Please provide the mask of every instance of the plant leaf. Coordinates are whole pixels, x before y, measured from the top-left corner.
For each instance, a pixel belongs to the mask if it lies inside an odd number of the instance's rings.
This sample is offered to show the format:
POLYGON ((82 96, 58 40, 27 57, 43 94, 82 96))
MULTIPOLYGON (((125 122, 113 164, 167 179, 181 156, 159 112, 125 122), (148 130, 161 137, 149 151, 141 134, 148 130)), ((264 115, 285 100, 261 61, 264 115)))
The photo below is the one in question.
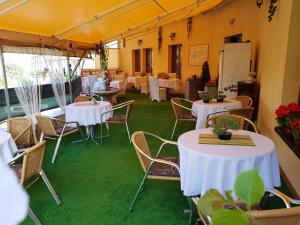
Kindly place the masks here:
POLYGON ((258 169, 254 169, 241 173, 236 180, 234 186, 235 192, 239 199, 240 199, 245 202, 248 206, 249 207, 255 204, 259 203, 260 199, 263 197, 264 193, 264 184, 262 180, 259 175, 259 171, 258 169))
POLYGON ((212 214, 214 210, 223 208, 223 207, 226 202, 225 198, 215 189, 212 189, 208 191, 199 199, 198 204, 198 210, 202 213, 208 216, 212 215, 212 214))
POLYGON ((234 200, 232 196, 232 191, 226 191, 225 195, 226 194, 227 201, 231 204, 233 205, 234 204, 234 200))
POLYGON ((249 220, 248 216, 244 211, 240 210, 239 210, 220 209, 214 212, 212 216, 212 225, 247 225, 249 224, 249 220))

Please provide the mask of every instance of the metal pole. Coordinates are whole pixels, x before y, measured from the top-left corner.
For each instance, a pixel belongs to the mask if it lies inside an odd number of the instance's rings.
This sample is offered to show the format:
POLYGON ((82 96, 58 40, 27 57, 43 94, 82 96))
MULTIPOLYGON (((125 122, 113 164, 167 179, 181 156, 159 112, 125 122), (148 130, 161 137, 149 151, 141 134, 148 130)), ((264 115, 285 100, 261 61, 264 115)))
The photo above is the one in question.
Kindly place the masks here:
POLYGON ((31 0, 23 0, 19 2, 1 11, 0 10, 0 15, 2 15, 13 10, 29 1, 31 0))
POLYGON ((71 81, 71 72, 69 64, 70 64, 69 61, 69 51, 67 54, 67 67, 68 77, 69 87, 70 103, 73 103, 72 86, 71 81))
POLYGON ((71 76, 72 78, 75 73, 77 69, 80 64, 80 63, 85 55, 87 51, 88 50, 84 50, 82 54, 75 67, 71 73, 71 76))
POLYGON ((5 63, 4 59, 3 50, 2 46, 0 46, 0 53, 1 69, 4 80, 4 90, 6 103, 7 111, 6 109, 8 117, 9 118, 11 118, 10 105, 9 95, 8 90, 7 80, 5 68, 5 63))

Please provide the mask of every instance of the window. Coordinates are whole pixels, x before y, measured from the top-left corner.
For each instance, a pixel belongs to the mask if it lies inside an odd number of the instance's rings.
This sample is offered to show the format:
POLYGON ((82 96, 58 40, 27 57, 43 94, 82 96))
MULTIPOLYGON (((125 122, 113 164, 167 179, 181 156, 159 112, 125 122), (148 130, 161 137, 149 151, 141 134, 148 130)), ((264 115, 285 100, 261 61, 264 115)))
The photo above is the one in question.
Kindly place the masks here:
POLYGON ((109 42, 106 44, 105 43, 105 47, 112 48, 119 48, 118 43, 118 41, 116 40, 109 42))
POLYGON ((152 67, 152 48, 147 48, 146 51, 146 72, 148 73, 152 73, 153 68, 152 67))
POLYGON ((141 52, 138 48, 137 50, 133 50, 133 65, 134 71, 132 72, 141 72, 141 56, 140 52, 141 52))
POLYGON ((241 43, 242 41, 242 33, 238 34, 230 36, 224 38, 224 43, 241 43))
POLYGON ((177 73, 177 75, 181 75, 182 61, 182 46, 181 44, 179 45, 173 45, 169 46, 169 56, 170 54, 169 61, 169 71, 172 73, 177 73))

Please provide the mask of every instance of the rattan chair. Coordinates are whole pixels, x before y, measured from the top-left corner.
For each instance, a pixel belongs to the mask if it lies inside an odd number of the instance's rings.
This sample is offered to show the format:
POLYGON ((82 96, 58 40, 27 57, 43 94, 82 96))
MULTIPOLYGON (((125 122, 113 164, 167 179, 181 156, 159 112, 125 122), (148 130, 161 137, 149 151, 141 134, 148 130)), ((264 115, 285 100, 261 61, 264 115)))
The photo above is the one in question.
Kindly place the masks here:
POLYGON ((241 102, 241 106, 244 107, 251 107, 253 103, 253 101, 251 97, 247 96, 239 95, 241 96, 237 96, 236 95, 235 100, 237 100, 241 102))
MULTIPOLYGON (((285 208, 280 209, 262 210, 252 210, 250 213, 250 225, 257 225, 255 224, 264 225, 300 225, 300 206, 294 207, 291 208, 291 204, 298 205, 300 205, 300 200, 296 200, 291 198, 277 190, 273 189, 271 189, 266 191, 266 194, 271 194, 281 199, 285 204, 285 208)), ((210 225, 211 221, 210 217, 207 217, 198 212, 198 214, 200 218, 204 225, 210 225)), ((197 206, 199 198, 197 197, 193 197, 192 199, 193 203, 197 206)))
POLYGON ((36 117, 39 126, 42 131, 41 138, 39 139, 44 140, 42 139, 47 138, 57 140, 57 142, 53 155, 51 162, 52 163, 54 163, 57 155, 62 138, 68 135, 72 134, 76 132, 79 132, 82 138, 82 134, 78 123, 76 122, 68 122, 61 120, 50 118, 46 116, 39 116, 41 115, 37 116, 36 117), (77 127, 71 126, 70 125, 70 124, 75 124, 76 126, 77 127))
POLYGON ((133 211, 132 210, 139 194, 143 188, 147 179, 170 180, 175 180, 180 181, 179 161, 179 157, 159 157, 160 154, 163 148, 166 144, 177 145, 177 143, 175 142, 163 139, 158 136, 154 134, 142 131, 138 131, 133 134, 131 139, 137 155, 143 170, 144 170, 145 174, 139 187, 130 206, 129 211, 133 211), (161 141, 162 143, 159 148, 155 157, 152 157, 145 135, 154 137, 154 138, 161 141))
POLYGON ((110 136, 109 128, 109 124, 125 124, 126 127, 129 140, 130 144, 131 143, 129 127, 128 126, 128 121, 130 118, 134 101, 135 100, 131 100, 114 106, 113 105, 112 109, 102 113, 101 116, 101 125, 100 123, 101 131, 101 137, 100 135, 101 141, 101 145, 103 142, 103 137, 107 137, 110 136), (103 135, 103 124, 106 124, 108 135, 104 136, 103 135), (121 110, 125 110, 124 114, 115 114, 116 111, 123 111, 121 110), (113 114, 112 117, 109 118, 105 120, 104 117, 108 115, 106 114, 113 114))
POLYGON ((3 121, 7 123, 7 130, 11 135, 16 143, 17 147, 20 151, 31 146, 33 141, 32 124, 32 120, 28 118, 24 117, 15 117, 5 121, 3 121))
POLYGON ((250 125, 254 132, 259 133, 257 128, 255 124, 249 119, 243 116, 230 114, 222 114, 220 115, 214 115, 209 117, 207 121, 206 119, 205 127, 207 128, 212 126, 216 123, 218 118, 229 118, 234 120, 238 122, 240 127, 240 129, 246 129, 250 125))
POLYGON ((197 114, 195 113, 193 113, 191 107, 191 106, 188 107, 187 105, 192 105, 193 103, 192 101, 182 98, 172 98, 171 100, 172 106, 175 116, 176 120, 174 125, 171 137, 171 141, 172 140, 175 132, 178 121, 191 122, 196 122, 197 120, 196 116, 193 116, 197 114))
MULTIPOLYGON (((53 187, 42 168, 42 164, 46 143, 46 141, 43 141, 31 147, 26 149, 23 153, 14 158, 8 163, 15 172, 21 184, 24 185, 26 184, 38 175, 32 182, 28 184, 25 188, 26 189, 30 186, 41 177, 51 194, 55 201, 58 206, 61 202, 53 187), (22 164, 14 164, 15 162, 21 160, 19 159, 23 158, 22 164)), ((36 224, 42 224, 30 208, 28 214, 36 224)))
POLYGON ((74 100, 74 102, 84 102, 89 101, 92 99, 88 96, 81 95, 77 96, 74 100))

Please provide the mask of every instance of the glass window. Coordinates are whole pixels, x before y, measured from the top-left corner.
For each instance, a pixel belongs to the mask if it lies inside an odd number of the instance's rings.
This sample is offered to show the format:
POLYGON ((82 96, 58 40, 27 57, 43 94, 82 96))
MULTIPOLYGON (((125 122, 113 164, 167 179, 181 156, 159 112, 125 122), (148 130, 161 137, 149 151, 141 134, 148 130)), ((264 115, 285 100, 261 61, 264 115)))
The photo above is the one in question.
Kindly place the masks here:
POLYGON ((118 47, 118 42, 119 41, 115 40, 110 42, 104 45, 107 47, 110 48, 118 48, 119 46, 118 47))

